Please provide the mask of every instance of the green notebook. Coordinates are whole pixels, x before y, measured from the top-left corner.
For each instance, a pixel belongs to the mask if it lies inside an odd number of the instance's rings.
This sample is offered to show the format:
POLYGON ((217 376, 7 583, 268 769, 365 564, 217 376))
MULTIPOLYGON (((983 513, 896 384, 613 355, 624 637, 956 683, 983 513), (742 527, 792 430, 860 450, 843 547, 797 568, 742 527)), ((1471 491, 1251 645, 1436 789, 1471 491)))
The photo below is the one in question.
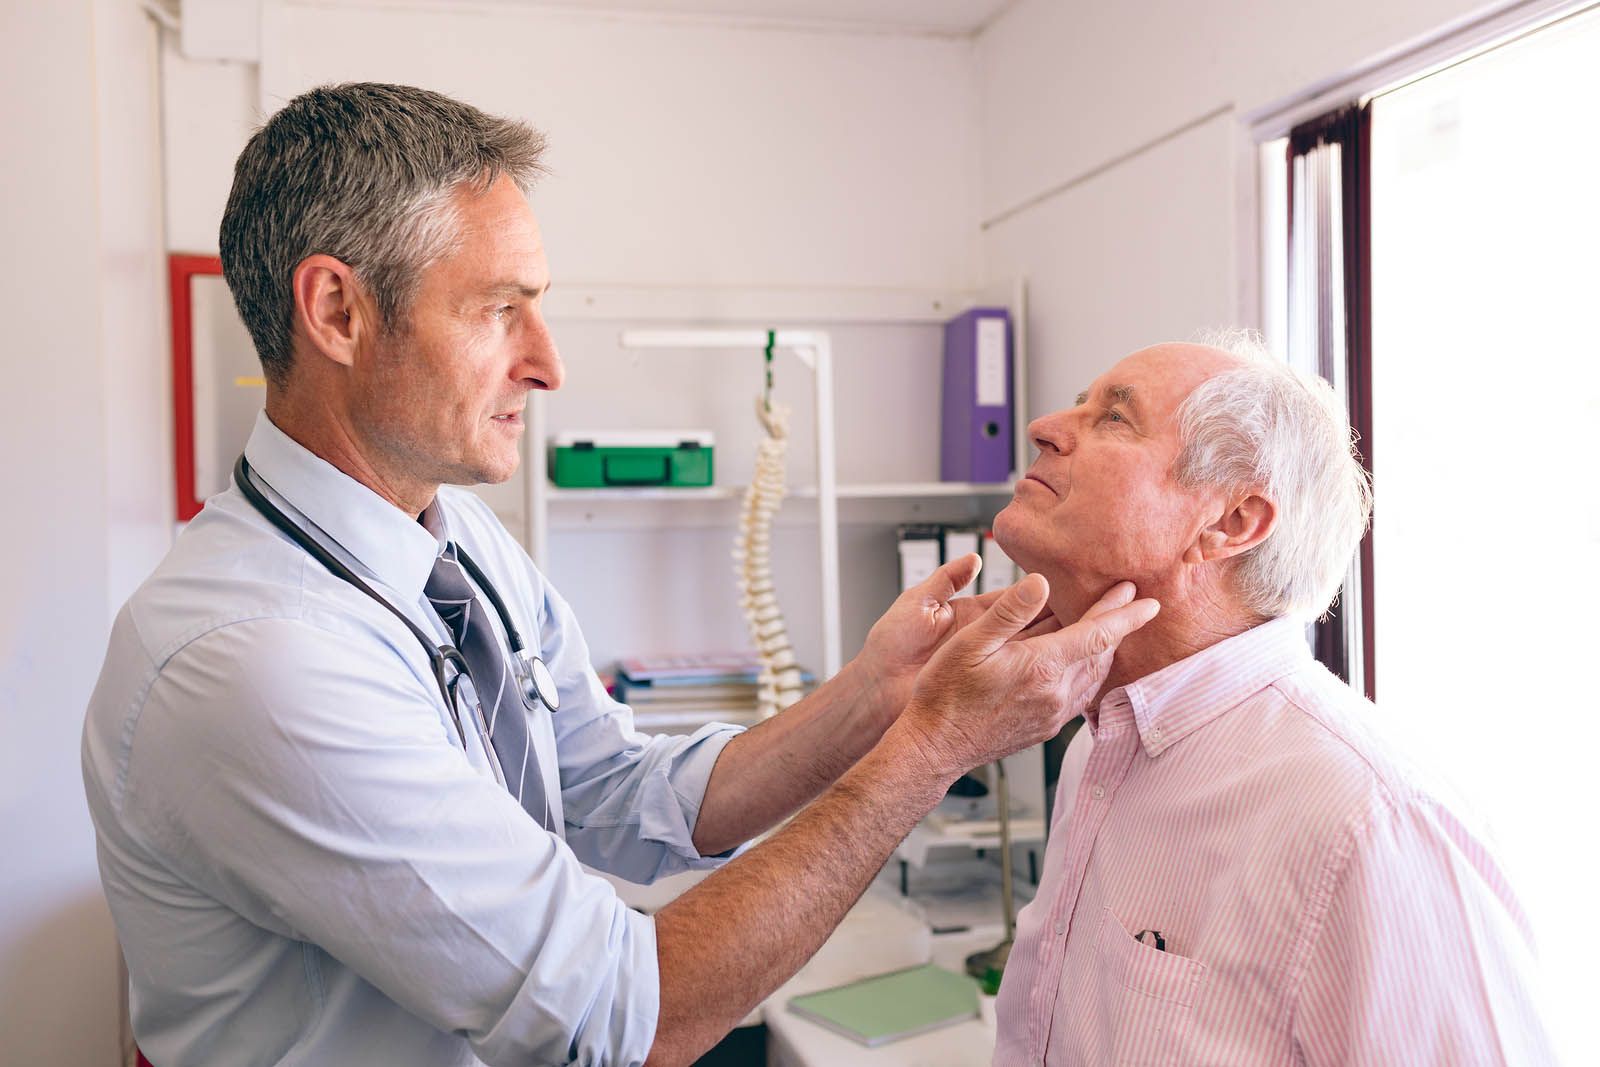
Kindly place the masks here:
POLYGON ((970 978, 927 964, 792 998, 788 1004, 790 1011, 870 1047, 979 1017, 978 986, 970 978))

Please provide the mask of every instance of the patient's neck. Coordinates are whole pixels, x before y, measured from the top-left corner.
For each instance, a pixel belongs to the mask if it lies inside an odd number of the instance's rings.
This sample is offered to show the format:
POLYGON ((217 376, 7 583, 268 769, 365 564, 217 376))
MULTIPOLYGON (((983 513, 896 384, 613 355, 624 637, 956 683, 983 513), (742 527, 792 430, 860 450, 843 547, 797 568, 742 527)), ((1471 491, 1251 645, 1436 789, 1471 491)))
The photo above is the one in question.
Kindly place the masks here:
POLYGON ((1160 588, 1140 589, 1139 596, 1153 596, 1162 604, 1159 614, 1147 624, 1124 639, 1115 654, 1110 672, 1096 697, 1096 702, 1111 690, 1131 683, 1261 624, 1265 619, 1241 605, 1237 597, 1211 586, 1191 586, 1184 588, 1160 588))

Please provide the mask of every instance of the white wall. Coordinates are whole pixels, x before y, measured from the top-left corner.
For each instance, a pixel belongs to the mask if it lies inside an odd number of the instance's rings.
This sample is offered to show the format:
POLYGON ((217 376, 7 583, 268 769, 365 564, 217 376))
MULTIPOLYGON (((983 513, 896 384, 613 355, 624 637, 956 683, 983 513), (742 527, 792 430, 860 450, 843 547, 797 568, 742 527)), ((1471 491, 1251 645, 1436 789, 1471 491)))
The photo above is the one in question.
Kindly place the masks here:
POLYGON ((494 112, 522 116, 549 133, 551 174, 536 196, 556 283, 929 288, 970 286, 977 281, 977 128, 969 42, 941 38, 736 26, 708 21, 443 3, 387 7, 268 2, 264 8, 258 100, 250 100, 250 67, 168 57, 166 83, 173 194, 168 201, 172 239, 186 250, 211 251, 237 150, 259 116, 310 85, 339 80, 396 80, 444 91, 494 112))
POLYGON ((161 114, 159 97, 158 28, 134 0, 94 0, 95 22, 98 259, 100 276, 99 325, 104 389, 108 562, 108 603, 113 614, 166 552, 174 537, 175 493, 171 455, 172 414, 169 316, 162 206, 161 114))
POLYGON ((6 146, 6 195, 0 209, 8 248, 0 274, 0 315, 5 322, 0 437, 7 521, 0 526, 8 572, 0 605, 0 865, 0 1032, 6 1062, 109 1065, 119 1061, 120 1002, 116 948, 100 889, 77 755, 83 713, 104 645, 113 603, 163 546, 161 489, 165 452, 161 440, 160 250, 155 205, 154 50, 150 27, 132 2, 77 0, 53 5, 7 4, 0 15, 0 91, 8 102, 0 129, 6 146))
POLYGON ((179 49, 177 35, 165 34, 162 41, 161 72, 161 104, 164 115, 164 221, 169 251, 215 255, 218 249, 218 230, 232 181, 233 163, 262 118, 258 111, 257 64, 186 58, 179 49))
POLYGON ((1225 114, 1157 146, 1138 159, 1089 178, 1075 188, 994 225, 985 232, 985 261, 992 272, 1026 277, 1029 291, 1029 418, 1067 406, 1092 378, 1123 354, 1158 340, 1189 336, 1197 326, 1226 324, 1234 319, 1239 284, 1233 166, 1236 141, 1232 118, 1225 114))
POLYGON ((1133 348, 1220 325, 1259 325, 1255 287, 1254 153, 1240 116, 1280 101, 1487 7, 1477 0, 1306 0, 1290 4, 1259 0, 1222 0, 1205 4, 1158 0, 1134 4, 1064 4, 1056 0, 1021 0, 978 37, 977 57, 983 173, 980 216, 986 277, 1026 274, 1030 280, 1030 416, 1059 408, 1098 373, 1133 348))

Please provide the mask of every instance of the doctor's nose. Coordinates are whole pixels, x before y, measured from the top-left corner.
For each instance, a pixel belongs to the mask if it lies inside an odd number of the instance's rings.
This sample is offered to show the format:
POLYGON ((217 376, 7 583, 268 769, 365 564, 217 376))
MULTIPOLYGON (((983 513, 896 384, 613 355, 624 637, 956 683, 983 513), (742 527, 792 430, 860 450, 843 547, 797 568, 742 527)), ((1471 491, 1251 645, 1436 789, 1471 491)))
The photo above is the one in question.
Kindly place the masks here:
POLYGON ((563 384, 565 374, 564 364, 548 324, 540 317, 537 321, 537 327, 530 332, 528 343, 522 359, 515 368, 513 376, 519 380, 527 382, 535 389, 556 390, 563 384))

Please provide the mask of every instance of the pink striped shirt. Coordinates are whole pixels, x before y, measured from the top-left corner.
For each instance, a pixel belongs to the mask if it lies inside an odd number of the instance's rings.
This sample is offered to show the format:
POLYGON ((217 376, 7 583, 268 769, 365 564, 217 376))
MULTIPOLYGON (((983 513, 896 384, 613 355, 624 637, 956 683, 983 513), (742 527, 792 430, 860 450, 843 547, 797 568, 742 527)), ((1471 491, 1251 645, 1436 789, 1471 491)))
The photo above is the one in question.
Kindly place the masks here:
POLYGON ((1041 889, 1022 914, 998 1003, 996 1065, 1165 1064, 1542 1064, 1554 1062, 1528 986, 1532 960, 1527 921, 1489 851, 1371 731, 1374 709, 1311 659, 1300 622, 1283 618, 1252 629, 1106 695, 1065 760, 1041 889))

